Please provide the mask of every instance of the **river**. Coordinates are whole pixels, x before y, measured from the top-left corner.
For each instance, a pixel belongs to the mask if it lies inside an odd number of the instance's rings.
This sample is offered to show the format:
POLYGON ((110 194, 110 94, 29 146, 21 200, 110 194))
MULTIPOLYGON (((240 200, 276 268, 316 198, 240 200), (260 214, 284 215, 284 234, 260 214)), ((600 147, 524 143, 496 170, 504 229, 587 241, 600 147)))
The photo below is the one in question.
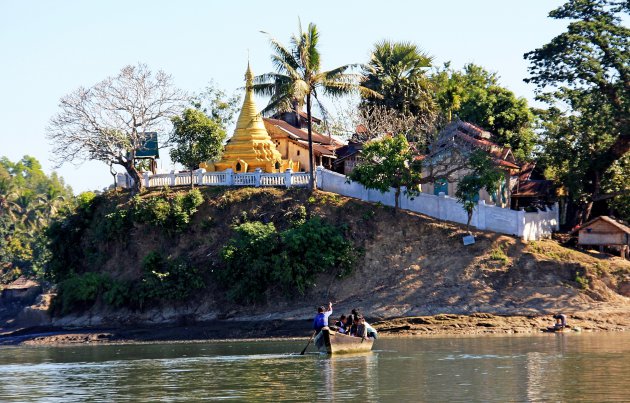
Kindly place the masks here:
POLYGON ((445 402, 570 401, 630 401, 630 333, 568 333, 517 336, 402 338, 379 339, 370 354, 331 357, 309 352, 302 357, 298 354, 306 342, 300 341, 221 342, 123 345, 96 345, 53 347, 0 347, 0 402, 73 402, 230 400, 235 401, 312 401, 316 400, 445 402))

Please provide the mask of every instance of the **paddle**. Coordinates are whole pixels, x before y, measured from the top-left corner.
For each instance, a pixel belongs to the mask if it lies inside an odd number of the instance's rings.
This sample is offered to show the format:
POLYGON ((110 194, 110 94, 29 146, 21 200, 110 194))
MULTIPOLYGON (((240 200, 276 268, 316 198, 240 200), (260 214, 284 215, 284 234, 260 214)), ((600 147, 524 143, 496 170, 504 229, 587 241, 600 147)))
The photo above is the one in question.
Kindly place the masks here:
POLYGON ((315 336, 317 332, 318 331, 314 331, 312 335, 307 344, 301 352, 300 355, 304 355, 305 353, 305 352, 315 336))

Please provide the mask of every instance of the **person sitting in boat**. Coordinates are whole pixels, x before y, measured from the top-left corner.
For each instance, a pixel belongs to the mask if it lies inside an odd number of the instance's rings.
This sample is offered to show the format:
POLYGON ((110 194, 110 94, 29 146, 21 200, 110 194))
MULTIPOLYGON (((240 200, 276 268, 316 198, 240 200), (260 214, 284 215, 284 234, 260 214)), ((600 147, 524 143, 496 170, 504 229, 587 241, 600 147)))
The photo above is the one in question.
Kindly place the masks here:
POLYGON ((313 323, 313 327, 318 334, 323 327, 327 327, 329 318, 333 311, 332 306, 332 302, 329 302, 327 310, 322 306, 318 307, 318 312, 314 319, 313 323))
POLYGON ((346 315, 342 314, 339 319, 335 324, 336 328, 337 327, 337 332, 345 334, 346 332, 346 322, 347 318, 346 315))
POLYGON ((365 326, 367 333, 367 337, 374 338, 372 339, 377 339, 377 332, 368 322, 363 319, 363 322, 365 326))

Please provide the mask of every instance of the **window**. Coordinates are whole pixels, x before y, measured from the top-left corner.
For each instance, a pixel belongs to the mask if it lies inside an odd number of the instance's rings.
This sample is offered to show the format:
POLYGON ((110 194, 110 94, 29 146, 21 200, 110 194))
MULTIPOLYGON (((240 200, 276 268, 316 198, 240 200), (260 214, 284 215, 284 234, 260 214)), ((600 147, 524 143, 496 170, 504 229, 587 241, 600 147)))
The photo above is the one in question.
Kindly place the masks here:
POLYGON ((448 195, 448 182, 444 179, 439 179, 435 181, 434 186, 434 195, 438 195, 442 192, 446 195, 448 195))
POLYGON ((240 162, 237 162, 236 167, 236 171, 239 172, 241 171, 241 166, 240 162))
POLYGON ((297 156, 300 156, 300 150, 297 150, 297 156))
POLYGON ((280 164, 277 160, 275 164, 275 169, 278 170, 280 169, 280 164))

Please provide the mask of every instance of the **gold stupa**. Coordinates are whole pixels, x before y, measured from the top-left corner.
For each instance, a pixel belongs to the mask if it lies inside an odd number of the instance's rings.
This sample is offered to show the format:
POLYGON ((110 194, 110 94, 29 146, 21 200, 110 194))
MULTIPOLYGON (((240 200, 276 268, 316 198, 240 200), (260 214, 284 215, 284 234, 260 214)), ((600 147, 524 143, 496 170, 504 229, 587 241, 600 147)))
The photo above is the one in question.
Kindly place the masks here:
POLYGON ((253 96, 253 74, 248 62, 247 70, 245 74, 246 86, 246 93, 233 136, 226 145, 222 159, 218 162, 201 164, 201 168, 211 171, 223 171, 230 168, 236 173, 252 172, 259 168, 265 172, 282 172, 290 168, 296 170, 298 163, 282 159, 281 153, 277 149, 266 129, 261 115, 258 111, 253 96))

